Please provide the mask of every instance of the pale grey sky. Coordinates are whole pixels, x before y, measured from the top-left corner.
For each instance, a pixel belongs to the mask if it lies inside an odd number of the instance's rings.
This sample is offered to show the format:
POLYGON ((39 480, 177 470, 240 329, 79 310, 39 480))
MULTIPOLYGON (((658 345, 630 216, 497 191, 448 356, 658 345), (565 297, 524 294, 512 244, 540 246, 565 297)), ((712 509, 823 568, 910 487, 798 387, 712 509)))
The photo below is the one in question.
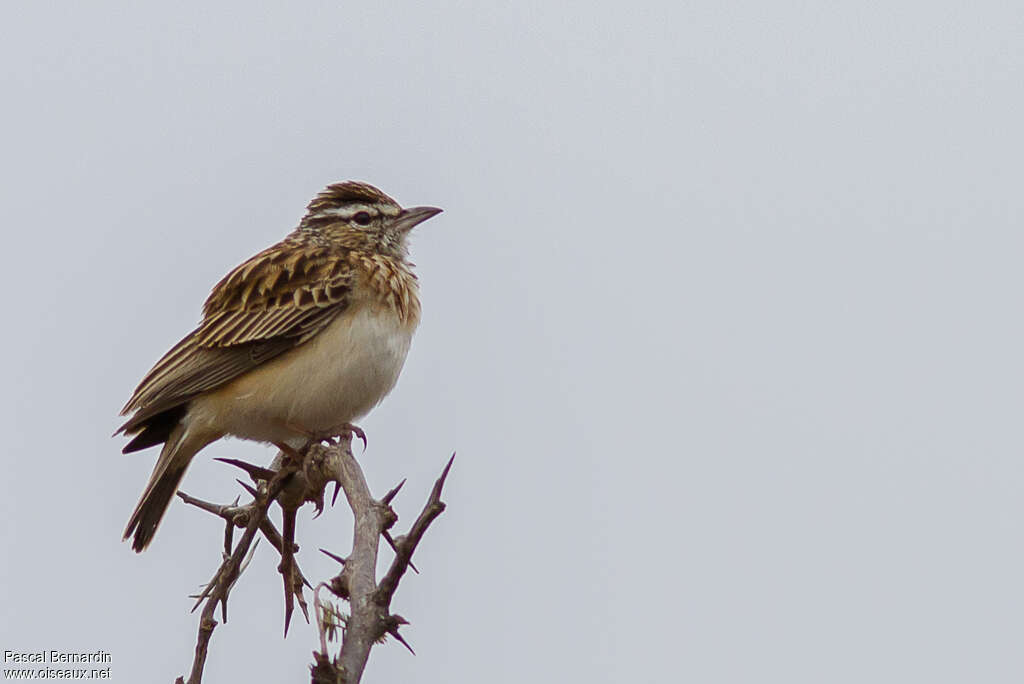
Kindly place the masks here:
MULTIPOLYGON (((197 624, 187 598, 219 563, 220 524, 176 503, 148 552, 137 557, 119 537, 157 454, 120 455, 117 411, 147 368, 198 320, 201 301, 225 271, 292 230, 310 197, 333 180, 367 179, 403 203, 440 205, 446 212, 418 229, 412 249, 423 287, 424 317, 398 388, 364 423, 371 442, 362 462, 376 493, 409 476, 396 508, 408 526, 451 451, 459 451, 447 491, 448 510, 431 531, 395 600, 417 657, 392 643, 374 651, 366 682, 401 682, 1001 683, 1024 681, 1024 491, 1022 270, 1023 230, 1024 6, 994 2, 491 3, 185 2, 174 3, 10 3, 0 12, 3 94, 0 181, 6 241, 3 408, 7 471, 0 481, 5 560, 0 566, 0 650, 109 650, 114 682, 169 682, 189 669, 197 624)), ((303 682, 316 636, 300 619, 281 640, 282 602, 274 554, 263 547, 233 594, 228 624, 215 631, 207 681, 303 682)), ((271 449, 235 441, 204 450, 184 482, 186 492, 222 502, 235 497, 234 473, 212 456, 270 460, 271 449)), ((301 511, 299 561, 308 577, 325 578, 336 569, 314 549, 348 550, 350 515, 340 506, 315 521, 301 511)))

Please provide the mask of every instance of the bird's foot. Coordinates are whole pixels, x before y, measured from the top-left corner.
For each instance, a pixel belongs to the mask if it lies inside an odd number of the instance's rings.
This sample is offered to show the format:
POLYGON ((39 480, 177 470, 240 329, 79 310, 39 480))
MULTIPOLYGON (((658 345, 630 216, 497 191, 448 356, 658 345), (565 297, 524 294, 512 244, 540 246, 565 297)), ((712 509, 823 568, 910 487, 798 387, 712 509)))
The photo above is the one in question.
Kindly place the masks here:
POLYGON ((353 436, 358 438, 362 441, 364 452, 367 445, 367 438, 365 432, 358 426, 347 422, 332 428, 317 436, 320 441, 325 441, 333 445, 337 443, 337 439, 341 437, 349 437, 353 436))
POLYGON ((359 426, 346 422, 323 431, 314 431, 292 422, 283 424, 287 429, 307 439, 306 446, 299 450, 287 446, 281 443, 273 442, 281 451, 299 463, 303 454, 308 451, 309 447, 313 444, 325 442, 332 445, 337 444, 337 438, 354 436, 362 440, 364 452, 367 446, 366 434, 359 426))

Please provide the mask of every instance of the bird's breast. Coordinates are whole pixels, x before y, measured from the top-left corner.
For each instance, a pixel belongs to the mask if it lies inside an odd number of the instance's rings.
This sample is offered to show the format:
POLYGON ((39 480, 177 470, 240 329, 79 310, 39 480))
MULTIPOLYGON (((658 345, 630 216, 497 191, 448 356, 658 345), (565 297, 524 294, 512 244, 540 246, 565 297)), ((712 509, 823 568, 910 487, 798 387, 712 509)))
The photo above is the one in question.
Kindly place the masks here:
MULTIPOLYGON (((410 346, 413 330, 392 309, 363 307, 351 314, 343 313, 319 335, 307 344, 311 347, 306 354, 294 353, 300 367, 296 385, 292 390, 292 412, 297 419, 304 416, 317 425, 306 425, 314 430, 324 430, 362 417, 381 401, 394 387, 404 364, 410 346), (309 400, 299 399, 299 393, 317 397, 309 400)), ((301 352, 304 347, 299 347, 293 352, 301 352)))
POLYGON ((343 312, 322 331, 305 343, 245 374, 209 395, 199 398, 196 408, 224 434, 262 441, 287 441, 294 436, 293 428, 314 432, 323 432, 361 418, 382 400, 395 386, 409 349, 416 323, 391 308, 362 303, 343 312))

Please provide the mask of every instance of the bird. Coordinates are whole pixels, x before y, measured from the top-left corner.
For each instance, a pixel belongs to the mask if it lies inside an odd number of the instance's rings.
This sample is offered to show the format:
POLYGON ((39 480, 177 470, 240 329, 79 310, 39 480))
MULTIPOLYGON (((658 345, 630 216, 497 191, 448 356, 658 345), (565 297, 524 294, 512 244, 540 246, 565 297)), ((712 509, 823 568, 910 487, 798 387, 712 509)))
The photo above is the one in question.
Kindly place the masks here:
POLYGON ((115 432, 132 438, 122 453, 163 445, 151 475, 122 535, 137 553, 148 547, 194 455, 223 436, 272 444, 293 452, 314 440, 345 433, 394 389, 421 315, 418 280, 409 257, 407 238, 412 228, 443 211, 431 206, 404 208, 373 185, 356 180, 327 185, 310 203, 298 226, 279 242, 249 258, 220 279, 203 305, 201 322, 165 354, 143 378, 120 413, 131 417, 115 432))

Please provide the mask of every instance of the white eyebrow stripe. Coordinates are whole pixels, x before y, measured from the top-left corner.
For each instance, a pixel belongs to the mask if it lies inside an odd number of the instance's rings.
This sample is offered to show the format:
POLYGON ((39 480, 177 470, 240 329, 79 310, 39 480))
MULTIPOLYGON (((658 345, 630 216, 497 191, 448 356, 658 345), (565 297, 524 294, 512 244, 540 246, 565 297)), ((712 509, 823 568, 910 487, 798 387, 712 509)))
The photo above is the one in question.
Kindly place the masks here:
POLYGON ((319 210, 312 216, 317 217, 337 217, 347 221, 360 212, 366 212, 375 217, 378 213, 377 208, 366 204, 356 203, 358 204, 347 204, 342 207, 331 207, 319 210))
POLYGON ((336 218, 343 221, 349 221, 357 214, 364 211, 374 218, 380 215, 390 216, 392 217, 397 216, 402 212, 400 207, 390 205, 358 203, 347 203, 341 207, 328 207, 320 209, 310 215, 309 218, 336 218))

